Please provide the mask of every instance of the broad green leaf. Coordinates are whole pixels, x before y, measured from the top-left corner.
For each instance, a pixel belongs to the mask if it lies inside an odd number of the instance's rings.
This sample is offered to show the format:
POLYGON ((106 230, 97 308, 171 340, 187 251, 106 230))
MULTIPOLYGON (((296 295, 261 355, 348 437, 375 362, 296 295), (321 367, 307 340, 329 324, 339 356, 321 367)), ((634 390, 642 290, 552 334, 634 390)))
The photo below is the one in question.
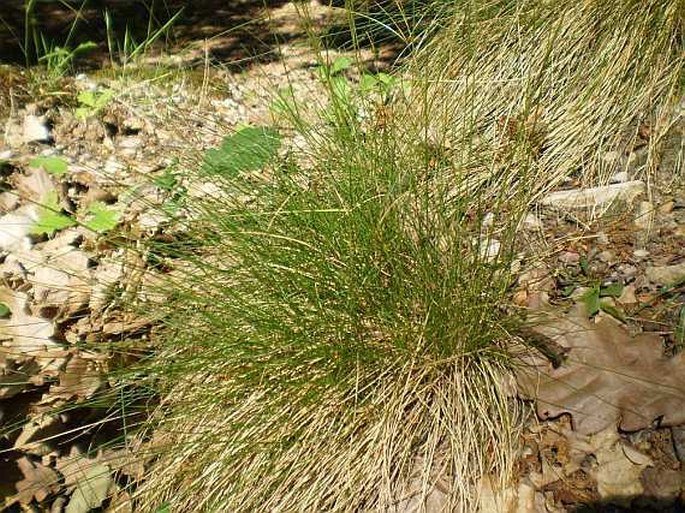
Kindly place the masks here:
POLYGON ((54 232, 74 225, 75 221, 71 218, 61 213, 61 208, 58 203, 57 193, 54 190, 46 195, 40 208, 38 220, 30 229, 30 233, 35 234, 43 234, 52 235, 54 232))
POLYGON ((95 107, 97 102, 96 92, 87 90, 80 93, 77 98, 79 103, 87 107, 95 107))
POLYGON ((620 297, 623 292, 624 286, 619 283, 611 283, 600 288, 600 297, 612 297, 616 298, 620 297))
POLYGON ((99 233, 103 233, 112 229, 118 224, 120 218, 119 213, 114 207, 109 206, 102 202, 97 201, 90 204, 86 210, 87 218, 83 224, 88 228, 99 233))
POLYGON ((362 75, 359 83, 360 91, 363 93, 367 93, 371 91, 375 88, 378 83, 378 79, 374 75, 367 73, 362 75))
POLYGON ((3 303, 0 303, 0 317, 4 317, 10 314, 12 312, 11 311, 7 305, 3 303))
POLYGON ((262 168, 276 155, 281 143, 281 137, 277 130, 267 127, 244 127, 232 135, 225 137, 220 148, 216 149, 211 149, 206 152, 202 170, 207 174, 227 176, 234 176, 240 173, 258 170, 262 168))
POLYGON ((352 91, 351 86, 349 82, 345 77, 341 76, 331 77, 330 84, 332 93, 340 100, 344 102, 348 103, 350 99, 352 91))
POLYGON ((586 306, 586 310, 589 316, 594 316, 599 312, 600 308, 600 287, 594 287, 588 291, 584 294, 580 298, 586 306))
POLYGON ((351 66, 353 62, 351 58, 346 56, 341 56, 336 58, 332 64, 330 70, 331 68, 331 75, 336 74, 347 69, 351 66))
POLYGON ((393 86, 397 81, 397 78, 393 76, 386 73, 380 72, 376 74, 376 76, 377 80, 387 87, 393 86))
POLYGON ((172 192, 176 188, 178 184, 178 180, 175 174, 168 168, 164 170, 163 174, 157 177, 153 180, 153 184, 162 189, 168 192, 172 192))
POLYGON ((49 174, 59 177, 64 175, 68 169, 68 163, 63 159, 59 157, 49 156, 40 156, 31 160, 29 164, 31 167, 38 168, 42 167, 49 174))
POLYGON ((599 305, 601 310, 606 313, 610 315, 621 322, 625 322, 626 320, 625 314, 619 309, 613 305, 609 303, 603 302, 605 301, 600 301, 599 305))

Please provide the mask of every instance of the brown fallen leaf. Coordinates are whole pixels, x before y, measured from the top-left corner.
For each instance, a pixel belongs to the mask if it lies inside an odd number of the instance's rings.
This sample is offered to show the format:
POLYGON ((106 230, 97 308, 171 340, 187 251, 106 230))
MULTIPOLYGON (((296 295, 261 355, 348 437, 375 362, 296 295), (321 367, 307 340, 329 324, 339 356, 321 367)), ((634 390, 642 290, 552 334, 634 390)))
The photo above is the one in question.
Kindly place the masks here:
POLYGON ((59 483, 59 475, 52 469, 45 466, 38 462, 31 461, 28 457, 24 456, 17 460, 17 464, 25 478, 15 484, 18 492, 15 499, 24 505, 28 505, 34 499, 40 503, 50 495, 57 492, 60 488, 59 483))
POLYGON ((16 193, 21 198, 33 202, 40 203, 43 198, 48 194, 55 191, 55 186, 49 174, 42 168, 42 167, 28 168, 25 174, 15 174, 14 185, 16 193))
POLYGON ((9 356, 15 358, 22 357, 26 358, 35 357, 40 364, 42 370, 57 370, 61 365, 64 354, 61 345, 53 340, 54 330, 53 323, 49 320, 31 315, 28 310, 28 297, 26 293, 13 291, 4 287, 0 287, 0 301, 8 307, 11 313, 10 317, 6 319, 0 319, 0 340, 3 352, 9 356))
POLYGON ((517 371, 519 394, 524 398, 536 400, 538 415, 545 420, 570 412, 576 430, 584 434, 595 434, 612 425, 628 432, 646 428, 658 419, 663 426, 673 426, 685 423, 685 352, 668 359, 664 356, 660 337, 654 334, 644 333, 633 337, 616 321, 607 317, 596 323, 590 323, 582 305, 576 305, 572 312, 562 317, 549 317, 531 330, 561 347, 566 356, 557 368, 539 353, 530 351, 521 356, 522 363, 517 371))
POLYGON ((88 353, 84 352, 80 355, 73 355, 59 375, 59 384, 51 386, 47 398, 42 401, 44 403, 46 399, 53 401, 59 399, 69 400, 73 398, 82 399, 86 399, 92 397, 101 386, 103 381, 101 366, 96 357, 88 358, 88 353))
POLYGON ((34 302, 39 308, 50 307, 58 307, 61 316, 67 317, 80 310, 89 301, 91 274, 89 268, 89 256, 82 251, 71 246, 64 246, 61 250, 43 255, 42 261, 35 264, 24 264, 29 273, 28 281, 34 286, 34 302))

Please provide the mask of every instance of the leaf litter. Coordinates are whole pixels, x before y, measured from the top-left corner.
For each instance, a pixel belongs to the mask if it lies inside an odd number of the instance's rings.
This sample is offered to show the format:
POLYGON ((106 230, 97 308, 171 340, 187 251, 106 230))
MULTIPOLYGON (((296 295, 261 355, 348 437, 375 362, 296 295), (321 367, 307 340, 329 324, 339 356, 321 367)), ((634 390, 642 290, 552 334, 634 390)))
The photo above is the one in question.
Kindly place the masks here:
POLYGON ((565 413, 571 414, 575 429, 581 433, 591 435, 613 426, 625 431, 634 431, 648 427, 658 420, 663 426, 673 426, 685 423, 685 362, 683 352, 669 358, 665 357, 661 337, 646 332, 632 337, 626 329, 610 317, 606 317, 595 323, 589 321, 585 305, 579 304, 568 314, 560 318, 552 317, 533 328, 539 334, 554 341, 565 352, 563 363, 556 368, 546 359, 533 356, 524 356, 518 375, 521 396, 536 400, 538 416, 543 419, 553 419, 565 413))

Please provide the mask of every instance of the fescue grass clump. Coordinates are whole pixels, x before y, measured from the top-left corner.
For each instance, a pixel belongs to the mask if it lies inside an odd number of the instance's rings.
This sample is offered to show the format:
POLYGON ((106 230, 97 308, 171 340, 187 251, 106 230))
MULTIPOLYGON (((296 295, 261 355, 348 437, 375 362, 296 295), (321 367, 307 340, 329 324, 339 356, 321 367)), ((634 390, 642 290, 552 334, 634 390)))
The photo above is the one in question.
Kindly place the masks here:
MULTIPOLYGON (((211 191, 189 204, 188 223, 178 241, 149 249, 175 258, 162 258, 167 269, 165 319, 158 352, 142 368, 159 389, 163 401, 151 427, 156 454, 147 478, 136 492, 142 510, 152 511, 166 503, 174 511, 409 511, 430 500, 440 500, 446 511, 475 511, 478 500, 477 481, 487 473, 505 482, 512 464, 520 418, 506 380, 516 360, 508 348, 519 321, 507 306, 518 227, 530 204, 541 194, 568 179, 584 184, 606 181, 618 164, 605 168, 601 155, 636 140, 642 115, 655 120, 649 148, 657 149, 682 81, 682 27, 678 24, 679 2, 547 2, 497 1, 460 3, 452 23, 409 64, 406 93, 375 112, 394 107, 384 122, 363 120, 330 74, 331 98, 323 126, 294 121, 310 142, 310 166, 299 166, 294 155, 258 168, 215 156, 191 179, 211 191)), ((643 177, 657 166, 657 153, 650 151, 643 177)), ((253 162, 264 163, 262 140, 253 162)), ((259 137, 277 137, 267 129, 259 137)))
POLYGON ((154 435, 164 449, 143 486, 142 498, 149 508, 169 501, 174 510, 241 511, 344 511, 389 510, 416 494, 424 499, 441 478, 450 508, 473 501, 471 485, 484 473, 508 464, 507 455, 515 434, 506 387, 500 375, 509 365, 504 343, 509 337, 501 300, 509 286, 508 255, 496 256, 486 250, 494 236, 485 220, 485 205, 450 196, 450 190, 427 186, 423 174, 436 171, 423 150, 403 154, 386 134, 347 135, 336 139, 338 150, 306 172, 281 162, 269 173, 238 173, 231 176, 211 176, 223 194, 194 204, 191 251, 180 255, 185 267, 183 276, 169 284, 170 298, 164 349, 146 369, 164 385, 165 403, 154 435))

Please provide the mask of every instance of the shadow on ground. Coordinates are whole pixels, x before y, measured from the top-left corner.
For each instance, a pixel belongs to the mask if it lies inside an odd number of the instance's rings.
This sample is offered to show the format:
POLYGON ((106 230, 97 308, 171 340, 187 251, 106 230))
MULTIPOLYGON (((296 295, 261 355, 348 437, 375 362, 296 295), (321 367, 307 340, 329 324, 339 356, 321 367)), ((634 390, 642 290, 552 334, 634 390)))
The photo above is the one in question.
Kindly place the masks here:
POLYGON ((616 499, 609 498, 605 501, 594 502, 569 508, 569 513, 685 513, 685 505, 680 499, 676 500, 665 500, 658 498, 643 496, 635 497, 624 497, 616 499), (616 505, 621 503, 623 506, 616 505))
MULTIPOLYGON (((0 63, 25 64, 28 56, 29 63, 36 63, 36 45, 32 40, 34 34, 39 34, 51 45, 73 48, 84 42, 94 42, 98 46, 77 63, 82 68, 97 67, 110 60, 109 40, 115 48, 123 46, 128 30, 128 37, 137 43, 143 42, 178 14, 171 30, 160 36, 153 46, 157 49, 165 47, 172 52, 197 46, 203 61, 206 56, 212 61, 229 65, 245 65, 272 60, 278 57, 277 47, 288 40, 288 33, 274 35, 265 12, 286 4, 285 0, 81 0, 62 1, 45 0, 37 2, 26 39, 24 0, 5 0, 0 15, 0 63), (108 31, 105 13, 109 14, 111 23, 108 31)), ((38 48, 41 55, 46 52, 38 48)))

